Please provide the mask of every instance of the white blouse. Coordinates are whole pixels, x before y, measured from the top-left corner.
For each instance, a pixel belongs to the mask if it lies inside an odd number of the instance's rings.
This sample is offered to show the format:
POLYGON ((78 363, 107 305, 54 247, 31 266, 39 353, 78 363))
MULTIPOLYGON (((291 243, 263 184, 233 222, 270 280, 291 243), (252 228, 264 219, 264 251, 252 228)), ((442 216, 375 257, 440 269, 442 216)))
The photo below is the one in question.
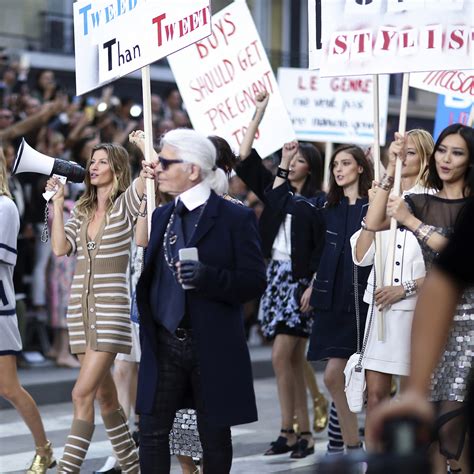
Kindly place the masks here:
POLYGON ((273 243, 272 250, 272 259, 281 261, 282 260, 291 260, 291 222, 292 218, 291 214, 286 214, 285 218, 281 224, 278 232, 273 243))
MULTIPOLYGON (((398 228, 396 233, 394 267, 391 285, 397 286, 408 280, 414 280, 425 276, 426 271, 423 256, 418 241, 411 231, 404 228, 398 228)), ((352 255, 354 263, 359 266, 369 266, 374 264, 375 258, 375 239, 361 260, 357 261, 355 248, 361 229, 352 236, 350 241, 352 250, 352 255)), ((383 281, 386 286, 389 275, 389 270, 386 264, 388 254, 389 234, 390 231, 380 231, 381 239, 381 244, 383 259, 384 276, 383 281)), ((416 304, 416 295, 413 295, 393 304, 391 308, 395 310, 406 310, 413 311, 416 304)), ((370 305, 372 302, 372 297, 374 290, 373 279, 374 268, 372 268, 368 281, 364 296, 364 301, 370 305)), ((426 190, 420 186, 416 186, 403 194, 416 193, 421 193, 426 190)))

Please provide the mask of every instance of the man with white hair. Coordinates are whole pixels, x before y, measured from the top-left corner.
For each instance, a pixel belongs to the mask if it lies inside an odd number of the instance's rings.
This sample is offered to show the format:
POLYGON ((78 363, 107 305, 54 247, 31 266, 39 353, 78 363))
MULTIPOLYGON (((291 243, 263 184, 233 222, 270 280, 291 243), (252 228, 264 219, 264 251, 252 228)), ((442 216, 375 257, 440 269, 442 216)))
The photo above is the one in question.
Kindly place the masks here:
POLYGON ((250 360, 244 332, 242 304, 262 295, 266 285, 265 270, 254 212, 219 197, 227 188, 227 180, 223 171, 216 167, 216 151, 211 141, 193 130, 177 129, 165 134, 155 171, 160 191, 173 195, 174 201, 154 211, 143 273, 137 287, 137 301, 140 314, 142 348, 136 409, 140 414, 140 461, 142 473, 168 474, 170 469, 169 436, 175 414, 180 408, 196 407, 198 428, 203 450, 203 465, 205 474, 224 474, 230 472, 232 457, 231 426, 256 421, 257 415, 250 360), (198 260, 180 259, 180 249, 196 248, 198 260))

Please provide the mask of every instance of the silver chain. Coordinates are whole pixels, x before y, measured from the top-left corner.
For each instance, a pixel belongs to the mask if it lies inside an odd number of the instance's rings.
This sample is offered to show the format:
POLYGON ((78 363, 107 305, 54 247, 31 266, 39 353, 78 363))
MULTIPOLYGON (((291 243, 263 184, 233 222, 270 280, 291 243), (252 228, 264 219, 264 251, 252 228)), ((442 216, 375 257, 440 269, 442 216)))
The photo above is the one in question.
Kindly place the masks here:
POLYGON ((362 371, 362 361, 368 340, 374 314, 375 300, 376 281, 375 266, 373 266, 373 290, 371 306, 371 310, 369 318, 367 332, 366 330, 362 348, 360 348, 360 317, 359 298, 358 277, 358 273, 357 266, 353 263, 354 285, 355 309, 356 316, 357 338, 357 353, 360 354, 359 359, 355 367, 356 371, 362 371))
POLYGON ((48 220, 49 216, 49 209, 48 204, 47 202, 45 206, 44 219, 43 228, 41 234, 41 241, 44 243, 48 242, 49 238, 48 220))
MULTIPOLYGON (((175 239, 172 243, 170 239, 177 238, 176 234, 169 236, 172 227, 176 216, 175 208, 171 215, 166 228, 163 239, 163 247, 164 257, 167 265, 170 270, 176 279, 178 280, 178 273, 176 269, 176 264, 179 259, 175 259, 170 255, 172 254, 171 245, 177 241, 175 239)), ((207 204, 207 200, 201 207, 197 222, 196 221, 195 228, 196 228, 202 216, 204 210, 207 204)), ((183 238, 184 236, 184 227, 183 229, 183 238)), ((189 238, 192 239, 192 234, 189 238)))

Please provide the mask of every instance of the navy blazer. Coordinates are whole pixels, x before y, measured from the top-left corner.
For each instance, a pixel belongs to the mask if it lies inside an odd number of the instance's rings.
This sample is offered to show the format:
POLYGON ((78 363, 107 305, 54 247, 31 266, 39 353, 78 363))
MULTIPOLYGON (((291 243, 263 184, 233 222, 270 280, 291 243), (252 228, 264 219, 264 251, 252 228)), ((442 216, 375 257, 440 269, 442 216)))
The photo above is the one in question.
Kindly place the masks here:
MULTIPOLYGON (((338 205, 315 209, 314 216, 325 228, 325 240, 316 277, 313 283, 313 290, 311 298, 311 305, 317 310, 330 310, 333 306, 333 297, 335 286, 343 284, 345 288, 352 288, 351 292, 344 295, 344 301, 337 301, 338 305, 344 307, 347 312, 355 311, 353 272, 345 272, 346 278, 350 278, 350 281, 336 281, 338 265, 342 252, 344 260, 341 264, 346 268, 352 268, 353 266, 350 238, 360 227, 361 220, 365 217, 368 207, 368 198, 357 199, 355 204, 358 217, 355 228, 348 228, 347 215, 349 207, 349 201, 344 197, 338 205)), ((359 308, 363 303, 363 295, 371 267, 355 267, 358 274, 359 298, 359 308)))
POLYGON ((317 270, 324 240, 324 227, 319 220, 314 218, 314 211, 323 201, 325 193, 318 193, 318 196, 310 199, 295 194, 287 180, 283 184, 275 188, 270 189, 265 193, 267 201, 267 207, 273 211, 276 215, 281 216, 280 223, 289 213, 292 217, 292 226, 291 233, 293 276, 297 279, 304 278, 311 279, 313 275, 317 270))
POLYGON ((265 205, 259 221, 259 226, 262 242, 264 258, 271 259, 273 244, 281 225, 287 214, 292 214, 291 229, 291 251, 292 273, 294 279, 310 279, 318 267, 318 260, 320 252, 320 248, 324 235, 321 231, 318 223, 308 215, 308 203, 321 207, 325 201, 325 193, 320 192, 313 198, 309 199, 301 196, 296 197, 288 184, 271 190, 274 179, 273 174, 264 166, 260 157, 253 148, 250 156, 237 164, 235 172, 265 205))
MULTIPOLYGON (((217 425, 229 426, 257 421, 257 413, 250 359, 244 331, 242 304, 260 296, 266 288, 265 267, 261 251, 255 215, 252 210, 225 200, 211 192, 195 232, 187 247, 197 247, 200 261, 209 267, 208 275, 199 289, 187 290, 186 295, 200 369, 202 395, 210 422, 217 425)), ((173 202, 156 209, 153 214, 150 239, 146 254, 144 269, 137 285, 137 303, 140 314, 142 353, 139 370, 137 402, 137 413, 153 413, 155 396, 159 382, 159 373, 156 361, 157 355, 156 325, 152 315, 149 292, 154 270, 154 260, 163 240, 163 235, 173 209, 173 202)))

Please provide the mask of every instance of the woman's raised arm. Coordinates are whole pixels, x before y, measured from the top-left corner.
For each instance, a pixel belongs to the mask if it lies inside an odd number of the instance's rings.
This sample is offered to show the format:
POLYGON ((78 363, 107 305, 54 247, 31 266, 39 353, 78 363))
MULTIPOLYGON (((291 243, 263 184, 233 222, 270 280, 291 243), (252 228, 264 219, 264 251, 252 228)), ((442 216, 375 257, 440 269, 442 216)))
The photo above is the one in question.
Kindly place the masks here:
POLYGON ((371 202, 366 215, 365 222, 366 229, 373 231, 378 231, 390 229, 390 219, 387 215, 387 203, 394 181, 396 162, 397 159, 403 159, 405 152, 405 137, 399 133, 395 133, 395 141, 392 142, 389 148, 389 162, 385 173, 380 183, 376 183, 377 189, 371 202))
POLYGON ((244 135, 239 151, 239 155, 241 160, 245 160, 250 154, 257 130, 260 123, 263 117, 269 100, 269 96, 268 92, 264 91, 260 92, 256 95, 256 109, 254 114, 244 135))

